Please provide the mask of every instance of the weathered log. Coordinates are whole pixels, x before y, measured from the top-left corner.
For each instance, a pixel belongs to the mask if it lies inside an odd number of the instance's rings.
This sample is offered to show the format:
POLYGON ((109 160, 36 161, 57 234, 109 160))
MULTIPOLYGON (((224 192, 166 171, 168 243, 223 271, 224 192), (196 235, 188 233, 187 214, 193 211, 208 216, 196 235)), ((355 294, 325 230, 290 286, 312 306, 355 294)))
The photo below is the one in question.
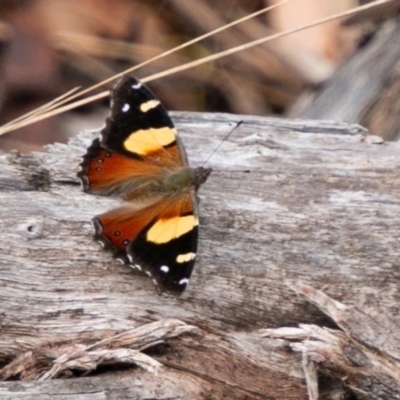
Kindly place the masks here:
MULTIPOLYGON (((0 398, 50 398, 55 393, 65 393, 65 398, 156 398, 305 399, 307 395, 306 375, 309 383, 320 373, 324 376, 318 387, 321 398, 334 398, 358 387, 343 380, 343 368, 327 368, 304 349, 292 348, 281 338, 261 338, 258 329, 314 324, 331 329, 339 329, 333 319, 293 291, 292 286, 299 282, 321 290, 328 296, 349 306, 384 313, 393 324, 393 331, 399 324, 399 257, 398 234, 400 225, 399 144, 368 135, 361 126, 319 121, 298 121, 216 114, 173 113, 193 166, 200 165, 233 129, 229 137, 206 164, 215 170, 200 190, 200 226, 199 256, 188 290, 179 298, 159 296, 149 278, 114 260, 93 241, 92 217, 116 205, 119 200, 94 196, 82 193, 76 177, 80 157, 97 133, 85 133, 73 139, 69 145, 54 144, 46 152, 22 156, 17 154, 1 156, 0 191, 0 362, 2 378, 43 379, 68 375, 74 378, 40 382, 4 382, 0 384, 0 398), (117 341, 138 331, 154 332, 152 322, 156 323, 158 335, 149 336, 144 347, 133 341, 117 341), (106 366, 142 362, 144 368, 159 371, 157 376, 138 368, 118 371, 106 366), (102 376, 82 377, 81 369, 86 374, 101 364, 102 376)), ((378 336, 374 347, 386 354, 378 336)))
POLYGON ((356 394, 358 399, 392 399, 399 398, 400 392, 400 352, 398 324, 385 313, 378 314, 378 310, 376 306, 369 310, 365 308, 361 310, 356 307, 349 307, 330 298, 321 292, 302 284, 298 284, 294 287, 334 320, 342 330, 322 328, 316 325, 300 324, 300 328, 266 329, 260 332, 262 336, 286 339, 287 346, 294 350, 302 353, 307 362, 304 369, 306 374, 309 389, 310 399, 318 399, 318 389, 316 369, 330 376, 336 376, 346 381, 346 385, 356 394))

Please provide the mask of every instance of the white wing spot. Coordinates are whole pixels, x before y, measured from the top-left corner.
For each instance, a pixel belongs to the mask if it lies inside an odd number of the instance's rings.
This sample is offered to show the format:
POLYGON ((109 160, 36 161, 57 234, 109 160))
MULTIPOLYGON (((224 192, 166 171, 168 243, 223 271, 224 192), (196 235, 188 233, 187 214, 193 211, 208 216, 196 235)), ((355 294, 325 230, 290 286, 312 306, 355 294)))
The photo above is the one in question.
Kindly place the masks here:
POLYGON ((134 262, 133 261, 132 256, 128 254, 127 253, 127 257, 130 263, 134 262))
POLYGON ((178 283, 180 285, 184 285, 189 283, 189 279, 185 278, 181 279, 178 283))
POLYGON ((165 272, 163 273, 168 273, 169 271, 169 267, 165 265, 164 265, 160 267, 160 271, 165 272))
POLYGON ((137 90, 141 88, 142 87, 142 83, 140 82, 137 83, 133 85, 132 86, 133 89, 137 90))
POLYGON ((120 258, 116 258, 116 260, 122 264, 125 264, 124 259, 120 258))
POLYGON ((122 108, 121 110, 122 112, 126 112, 130 110, 130 105, 127 103, 125 103, 122 108))
POLYGON ((105 243, 103 241, 99 240, 97 241, 103 249, 104 247, 105 249, 105 243))
POLYGON ((152 276, 151 273, 152 272, 146 271, 145 272, 150 278, 152 276))

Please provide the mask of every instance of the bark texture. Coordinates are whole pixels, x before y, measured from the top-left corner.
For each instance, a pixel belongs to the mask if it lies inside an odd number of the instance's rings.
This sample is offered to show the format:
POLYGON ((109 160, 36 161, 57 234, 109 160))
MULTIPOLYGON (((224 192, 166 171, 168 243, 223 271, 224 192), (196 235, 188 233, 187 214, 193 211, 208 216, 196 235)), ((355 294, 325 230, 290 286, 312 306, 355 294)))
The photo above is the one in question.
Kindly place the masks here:
POLYGON ((23 156, 16 154, 0 156, 0 378, 21 380, 0 383, 0 398, 123 399, 164 398, 189 399, 400 399, 398 368, 400 352, 398 348, 400 253, 398 242, 400 223, 400 178, 399 143, 386 142, 357 125, 309 120, 286 120, 216 114, 174 113, 173 117, 185 143, 192 165, 201 165, 229 132, 234 131, 206 164, 215 170, 201 189, 199 257, 188 289, 179 299, 158 295, 150 279, 119 263, 93 241, 92 217, 119 204, 119 200, 88 195, 81 191, 76 175, 80 158, 97 133, 89 131, 74 138, 69 145, 54 144, 46 152, 23 156))

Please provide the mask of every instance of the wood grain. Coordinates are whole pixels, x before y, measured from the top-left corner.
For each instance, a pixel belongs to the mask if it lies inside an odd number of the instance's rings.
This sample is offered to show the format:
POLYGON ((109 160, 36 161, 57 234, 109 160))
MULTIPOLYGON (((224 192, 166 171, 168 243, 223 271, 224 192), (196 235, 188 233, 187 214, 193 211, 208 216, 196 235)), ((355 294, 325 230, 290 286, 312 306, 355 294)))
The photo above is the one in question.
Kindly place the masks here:
MULTIPOLYGON (((200 191, 200 227, 199 256, 188 290, 178 299, 157 295, 150 279, 115 261, 92 240, 91 217, 117 205, 119 200, 83 194, 76 177, 81 156, 98 132, 87 132, 76 137, 68 145, 54 144, 46 152, 22 156, 17 154, 0 156, 0 358, 1 374, 16 359, 30 353, 43 355, 40 365, 35 361, 24 370, 27 377, 43 377, 55 364, 47 349, 61 357, 77 346, 81 349, 124 332, 172 319, 196 328, 174 335, 160 334, 146 354, 163 365, 157 376, 138 368, 119 371, 103 362, 102 376, 82 377, 76 362, 70 366, 71 379, 40 382, 4 382, 0 384, 0 398, 51 398, 52 393, 62 393, 59 398, 99 398, 266 399, 306 399, 307 391, 304 368, 309 382, 320 373, 324 378, 318 389, 320 398, 332 398, 334 392, 341 396, 357 389, 357 381, 346 384, 344 368, 325 367, 323 361, 289 346, 288 338, 262 338, 259 328, 296 327, 300 324, 311 324, 343 332, 343 327, 320 305, 292 288, 299 283, 318 289, 326 296, 375 317, 384 314, 396 330, 399 325, 399 257, 398 234, 400 226, 399 144, 369 135, 361 126, 321 121, 277 119, 216 114, 172 113, 187 149, 192 165, 201 165, 230 131, 229 137, 207 163, 215 170, 200 191)), ((371 346, 373 335, 359 341, 364 346, 371 346)), ((376 349, 387 351, 377 335, 376 349)), ((111 350, 130 348, 125 344, 117 344, 111 350)), ((100 365, 95 363, 84 374, 100 365)))

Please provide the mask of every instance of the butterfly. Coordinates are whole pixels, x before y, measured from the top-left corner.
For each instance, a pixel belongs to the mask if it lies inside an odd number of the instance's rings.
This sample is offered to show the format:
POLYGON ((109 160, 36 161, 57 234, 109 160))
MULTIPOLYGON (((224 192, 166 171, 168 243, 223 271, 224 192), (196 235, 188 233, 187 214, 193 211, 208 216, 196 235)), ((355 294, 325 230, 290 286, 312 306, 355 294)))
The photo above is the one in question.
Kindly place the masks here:
POLYGON ((115 257, 151 276, 161 292, 167 292, 178 295, 184 291, 189 281, 195 262, 197 247, 199 221, 198 216, 197 192, 201 184, 205 182, 212 170, 204 167, 190 168, 185 150, 174 126, 166 110, 157 98, 144 84, 134 77, 124 76, 110 90, 111 115, 100 133, 100 138, 95 139, 83 157, 78 176, 86 193, 105 196, 118 196, 124 200, 122 206, 92 218, 95 229, 95 239, 104 247, 113 251, 115 257))

